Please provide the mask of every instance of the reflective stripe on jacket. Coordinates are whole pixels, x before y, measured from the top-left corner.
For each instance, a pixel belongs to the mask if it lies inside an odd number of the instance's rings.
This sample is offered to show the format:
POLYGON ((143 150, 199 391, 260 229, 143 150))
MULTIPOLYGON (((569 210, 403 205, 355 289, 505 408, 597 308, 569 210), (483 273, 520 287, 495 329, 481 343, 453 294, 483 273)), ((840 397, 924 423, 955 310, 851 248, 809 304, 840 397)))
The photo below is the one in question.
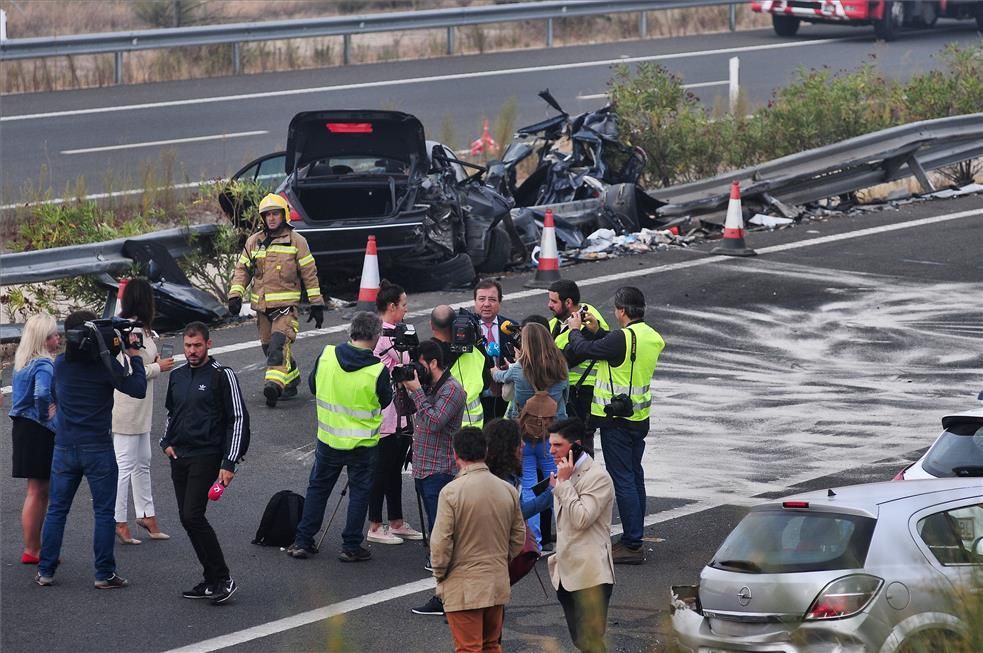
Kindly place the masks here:
POLYGON ((598 361, 596 379, 591 407, 591 414, 600 417, 606 417, 604 409, 615 395, 622 394, 628 395, 633 405, 632 416, 620 418, 632 421, 643 421, 649 418, 651 402, 651 393, 650 384, 661 352, 665 346, 665 342, 659 333, 642 321, 625 327, 622 331, 626 340, 626 353, 624 361, 621 365, 613 367, 606 361, 598 361), (631 360, 632 346, 631 332, 636 335, 634 366, 631 360))
POLYGON ((297 305, 301 299, 301 283, 306 288, 308 300, 313 305, 323 305, 314 258, 304 237, 288 227, 281 227, 282 231, 265 246, 266 231, 257 232, 248 238, 236 264, 229 293, 230 297, 246 297, 246 288, 252 282, 252 288, 248 297, 253 309, 260 310, 297 305))
POLYGON ((326 345, 317 364, 316 383, 316 408, 318 424, 317 438, 334 449, 350 450, 360 446, 373 446, 377 444, 382 421, 382 407, 376 392, 376 382, 384 367, 382 361, 350 372, 344 370, 338 362, 335 345, 326 345))
POLYGON ((482 428, 484 423, 483 408, 481 402, 481 394, 484 389, 484 372, 486 360, 485 355, 477 348, 473 348, 471 352, 465 352, 460 355, 451 367, 451 375, 461 383, 467 395, 467 400, 461 426, 470 426, 482 428))
MULTIPOLYGON (((591 364, 589 359, 570 367, 568 379, 570 387, 576 386, 591 364)), ((555 344, 561 351, 565 349, 569 341, 570 330, 565 327, 555 338, 555 344)), ((581 307, 586 307, 589 313, 593 315, 602 329, 609 330, 608 325, 596 308, 586 303, 582 303, 581 307)), ((590 387, 594 387, 598 366, 596 362, 581 385, 590 387)), ((554 317, 549 322, 549 329, 552 334, 559 323, 558 319, 554 317)), ((582 330, 587 327, 582 326, 582 330)))

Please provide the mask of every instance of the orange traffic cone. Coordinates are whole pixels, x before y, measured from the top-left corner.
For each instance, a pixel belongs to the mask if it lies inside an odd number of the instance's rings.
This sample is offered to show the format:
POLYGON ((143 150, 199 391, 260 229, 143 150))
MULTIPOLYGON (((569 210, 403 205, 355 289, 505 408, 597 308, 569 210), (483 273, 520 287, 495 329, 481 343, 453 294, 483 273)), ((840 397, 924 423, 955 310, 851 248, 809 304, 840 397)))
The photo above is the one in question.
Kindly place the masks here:
POLYGON ((380 278, 375 235, 368 236, 357 304, 354 310, 376 312, 376 299, 380 285, 380 278))
POLYGON ((538 265, 535 277, 524 285, 528 288, 548 288, 553 282, 561 279, 557 249, 554 220, 552 209, 545 209, 538 265))
POLYGON ((757 253, 752 249, 747 247, 744 238, 745 234, 742 213, 739 182, 735 180, 732 182, 730 198, 725 222, 723 239, 720 244, 712 249, 710 253, 735 256, 753 256, 757 253))
POLYGON ((483 122, 483 131, 481 136, 476 140, 472 142, 470 151, 472 156, 476 156, 482 153, 489 154, 496 145, 495 141, 490 133, 489 122, 486 118, 483 122))
POLYGON ((115 317, 121 315, 122 305, 122 298, 129 280, 128 278, 121 278, 119 281, 115 308, 114 313, 115 317))

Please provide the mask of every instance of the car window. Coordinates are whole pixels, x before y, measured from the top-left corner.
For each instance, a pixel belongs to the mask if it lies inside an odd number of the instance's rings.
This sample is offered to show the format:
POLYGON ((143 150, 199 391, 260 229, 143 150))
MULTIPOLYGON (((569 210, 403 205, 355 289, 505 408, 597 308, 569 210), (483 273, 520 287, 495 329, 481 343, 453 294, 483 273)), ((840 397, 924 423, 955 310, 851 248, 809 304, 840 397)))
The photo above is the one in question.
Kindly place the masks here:
POLYGON ((978 546, 977 542, 983 535, 983 505, 978 504, 935 513, 918 521, 916 529, 919 536, 938 561, 944 565, 967 564, 983 564, 983 556, 975 555, 978 546))
POLYGON ((710 563, 715 568, 752 573, 781 573, 863 568, 875 522, 872 518, 850 515, 802 511, 774 510, 750 512, 728 536, 710 563))
POLYGON ((271 187, 277 186, 283 180, 286 175, 285 170, 285 156, 279 156, 266 159, 260 162, 258 172, 256 179, 271 187))
POLYGON ((976 420, 950 424, 926 455, 922 467, 929 473, 937 477, 972 476, 983 476, 983 424, 976 420))

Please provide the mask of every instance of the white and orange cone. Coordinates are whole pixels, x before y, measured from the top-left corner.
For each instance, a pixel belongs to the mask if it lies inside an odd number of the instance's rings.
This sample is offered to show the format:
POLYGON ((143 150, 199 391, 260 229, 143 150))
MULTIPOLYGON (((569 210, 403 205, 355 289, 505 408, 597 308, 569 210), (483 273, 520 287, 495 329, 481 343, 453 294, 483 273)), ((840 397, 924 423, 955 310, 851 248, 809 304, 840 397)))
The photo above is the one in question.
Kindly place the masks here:
POLYGON ((354 310, 376 312, 376 299, 380 285, 380 277, 376 242, 376 238, 373 234, 368 237, 357 303, 354 310))
POLYGON ((129 279, 124 277, 119 280, 116 302, 114 313, 115 316, 120 316, 122 308, 122 298, 129 280, 129 279))
POLYGON ((710 253, 735 256, 753 256, 757 253, 745 244, 745 233, 743 221, 739 183, 736 180, 732 182, 730 198, 724 228, 723 238, 719 245, 712 249, 710 253))
POLYGON ((524 285, 528 288, 547 288, 554 282, 561 279, 553 214, 552 209, 546 209, 544 217, 537 271, 533 279, 524 285))
POLYGON ((483 122, 483 129, 482 134, 479 138, 472 142, 470 151, 472 156, 476 156, 483 153, 489 156, 497 145, 490 132, 489 126, 489 122, 486 118, 483 122))

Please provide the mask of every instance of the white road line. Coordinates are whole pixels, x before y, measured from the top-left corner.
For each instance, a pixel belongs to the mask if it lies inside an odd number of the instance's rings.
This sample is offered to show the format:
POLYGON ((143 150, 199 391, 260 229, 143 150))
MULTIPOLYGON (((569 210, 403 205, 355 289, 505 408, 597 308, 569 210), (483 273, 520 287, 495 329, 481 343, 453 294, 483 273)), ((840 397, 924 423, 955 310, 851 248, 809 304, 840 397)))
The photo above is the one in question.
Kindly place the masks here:
POLYGON ((59 153, 66 155, 80 154, 128 149, 163 146, 186 143, 220 140, 268 134, 267 130, 252 131, 183 138, 107 146, 67 150, 63 150, 59 153))
MULTIPOLYGON (((682 88, 687 89, 691 89, 725 85, 729 85, 729 80, 723 80, 719 81, 712 81, 688 84, 684 84, 682 88)), ((600 93, 596 94, 581 95, 575 96, 579 100, 586 100, 605 99, 609 97, 609 93, 600 93)))
MULTIPOLYGON (((7 210, 29 206, 52 205, 57 205, 65 203, 67 201, 75 201, 75 198, 56 198, 37 202, 33 201, 0 205, 0 210, 7 210)), ((86 195, 83 199, 88 200, 95 200, 134 195, 141 194, 147 191, 143 188, 109 192, 86 195)), ((169 188, 182 189, 197 188, 206 184, 213 183, 213 179, 204 181, 175 184, 169 188)))
POLYGON ((720 55, 730 55, 751 52, 806 47, 854 40, 858 37, 848 37, 725 48, 712 50, 692 51, 636 57, 626 57, 583 62, 439 75, 308 88, 258 92, 233 95, 175 100, 116 106, 112 106, 7 116, 0 117, 0 122, 6 122, 125 111, 215 103, 353 90, 491 77, 614 65, 720 55))
MULTIPOLYGON (((983 216, 983 208, 954 213, 886 225, 757 249, 758 254, 767 254, 806 248, 829 243, 863 237, 977 216, 983 216)), ((717 263, 733 262, 735 258, 724 256, 708 255, 699 259, 620 272, 577 281, 580 288, 670 272, 717 263)), ((297 339, 301 339, 345 332, 349 325, 342 324, 334 326, 306 331, 298 334, 297 339)), ((260 346, 260 342, 255 340, 213 348, 210 353, 219 354, 244 350, 260 346)), ((507 294, 503 299, 513 300, 541 296, 545 291, 538 289, 532 289, 507 294)), ((434 307, 408 312, 406 318, 423 317, 430 314, 434 307)), ((455 309, 470 306, 471 302, 465 301, 450 305, 455 309)), ((11 390, 11 386, 5 386, 2 390, 3 394, 8 394, 11 390)))
MULTIPOLYGON (((433 577, 420 580, 374 592, 238 631, 170 650, 166 653, 207 653, 228 648, 304 626, 361 609, 424 591, 432 590, 436 585, 433 577)), ((704 502, 696 502, 646 516, 644 523, 646 527, 703 511, 715 506, 704 502)), ((620 535, 623 529, 619 523, 611 526, 611 536, 620 535)), ((746 505, 757 505, 761 500, 756 500, 746 505)), ((742 505, 739 501, 736 505, 742 505)))

